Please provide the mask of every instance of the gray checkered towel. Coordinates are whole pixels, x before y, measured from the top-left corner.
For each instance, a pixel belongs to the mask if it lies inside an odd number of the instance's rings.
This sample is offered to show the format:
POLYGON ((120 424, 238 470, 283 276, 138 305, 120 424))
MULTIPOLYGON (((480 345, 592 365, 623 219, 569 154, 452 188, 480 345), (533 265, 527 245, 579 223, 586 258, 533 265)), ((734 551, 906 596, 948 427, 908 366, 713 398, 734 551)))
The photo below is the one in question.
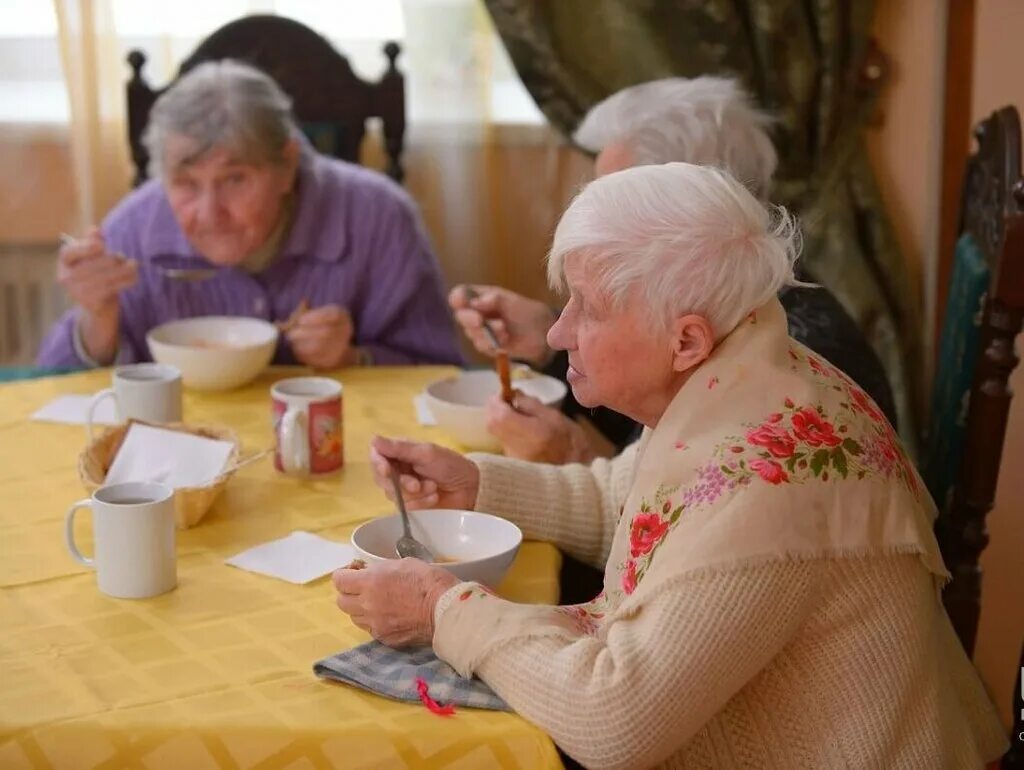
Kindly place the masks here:
POLYGON ((346 683, 396 700, 420 702, 415 680, 420 677, 427 683, 429 696, 440 704, 485 709, 511 711, 510 707, 483 682, 477 678, 467 679, 460 677, 451 666, 439 659, 429 647, 401 650, 392 649, 375 640, 358 647, 335 654, 314 664, 313 671, 319 677, 346 683))

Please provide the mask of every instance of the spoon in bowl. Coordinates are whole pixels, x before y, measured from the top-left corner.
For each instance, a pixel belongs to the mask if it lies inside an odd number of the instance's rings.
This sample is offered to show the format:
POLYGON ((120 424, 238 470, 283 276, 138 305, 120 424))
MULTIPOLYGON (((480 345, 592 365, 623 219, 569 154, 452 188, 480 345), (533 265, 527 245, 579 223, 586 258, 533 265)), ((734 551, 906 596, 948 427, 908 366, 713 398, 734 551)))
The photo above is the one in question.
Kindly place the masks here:
POLYGON ((400 512, 403 528, 403 535, 397 540, 395 550, 399 558, 416 558, 428 563, 433 563, 435 559, 431 551, 412 536, 409 517, 404 501, 398 472, 394 464, 389 463, 389 473, 395 495, 395 499, 400 512))

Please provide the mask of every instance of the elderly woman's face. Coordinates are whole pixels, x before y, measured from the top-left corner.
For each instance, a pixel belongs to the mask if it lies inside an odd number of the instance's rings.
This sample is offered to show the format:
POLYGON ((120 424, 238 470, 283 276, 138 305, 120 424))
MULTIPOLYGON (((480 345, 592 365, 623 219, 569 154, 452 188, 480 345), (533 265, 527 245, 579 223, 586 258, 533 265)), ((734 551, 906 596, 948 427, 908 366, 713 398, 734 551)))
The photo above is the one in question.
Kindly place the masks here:
POLYGON ((173 162, 174 151, 183 152, 181 140, 170 137, 167 153, 171 158, 164 184, 174 216, 191 244, 204 257, 215 264, 229 266, 238 264, 264 244, 276 227, 282 214, 285 196, 293 186, 297 161, 297 147, 286 148, 284 163, 254 165, 240 162, 227 149, 215 148, 188 162, 173 162))
POLYGON ((665 402, 678 386, 678 373, 672 369, 672 344, 667 334, 660 334, 654 329, 640 302, 629 302, 624 310, 616 310, 598 290, 585 264, 585 259, 578 254, 569 254, 565 261, 565 275, 571 297, 548 335, 548 341, 552 348, 567 350, 569 363, 567 379, 578 402, 585 407, 606 406, 646 424, 652 418, 656 421, 665 402))

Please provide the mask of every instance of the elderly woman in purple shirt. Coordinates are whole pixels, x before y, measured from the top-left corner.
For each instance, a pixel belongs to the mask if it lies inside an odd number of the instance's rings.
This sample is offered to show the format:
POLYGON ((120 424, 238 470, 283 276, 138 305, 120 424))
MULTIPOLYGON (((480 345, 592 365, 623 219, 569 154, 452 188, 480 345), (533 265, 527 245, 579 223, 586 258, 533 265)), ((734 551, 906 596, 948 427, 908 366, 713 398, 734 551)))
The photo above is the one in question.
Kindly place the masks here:
POLYGON ((303 307, 277 350, 275 361, 330 368, 360 364, 461 363, 461 358, 445 298, 441 274, 413 202, 399 186, 378 173, 319 155, 302 139, 290 113, 290 101, 269 76, 235 61, 204 63, 177 81, 154 105, 146 135, 154 179, 128 195, 99 226, 61 248, 57 278, 75 303, 43 342, 38 361, 43 366, 93 366, 150 359, 145 339, 149 329, 172 319, 205 315, 241 315, 273 320, 287 319, 303 307), (201 281, 175 280, 165 268, 216 268, 213 276, 201 281))

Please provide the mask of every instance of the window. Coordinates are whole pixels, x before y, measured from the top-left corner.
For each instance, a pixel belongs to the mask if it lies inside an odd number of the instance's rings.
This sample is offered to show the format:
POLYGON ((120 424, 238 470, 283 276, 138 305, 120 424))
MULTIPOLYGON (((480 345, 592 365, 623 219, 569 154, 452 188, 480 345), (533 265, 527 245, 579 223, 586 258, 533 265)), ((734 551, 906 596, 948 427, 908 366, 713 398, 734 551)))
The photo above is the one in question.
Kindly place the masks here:
MULTIPOLYGON (((152 84, 161 84, 173 77, 179 63, 202 38, 224 23, 249 13, 277 13, 297 19, 324 35, 346 56, 360 77, 379 78, 387 64, 381 48, 386 41, 397 40, 404 48, 398 64, 406 74, 409 123, 543 123, 543 117, 520 82, 479 0, 179 0, 110 0, 122 60, 130 49, 139 48, 147 54, 146 75, 152 84)), ((57 37, 57 20, 52 3, 41 0, 0 0, 0 123, 65 124, 69 117, 57 37)))

